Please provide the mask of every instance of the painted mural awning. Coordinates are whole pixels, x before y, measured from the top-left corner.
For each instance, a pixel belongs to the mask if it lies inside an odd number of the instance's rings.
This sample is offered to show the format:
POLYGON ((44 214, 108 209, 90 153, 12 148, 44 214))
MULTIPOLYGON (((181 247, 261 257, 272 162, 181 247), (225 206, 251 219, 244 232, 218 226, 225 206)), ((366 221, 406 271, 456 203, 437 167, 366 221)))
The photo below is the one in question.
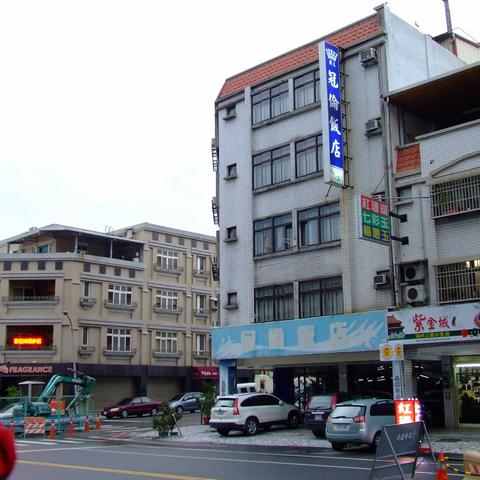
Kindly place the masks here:
POLYGON ((386 311, 378 311, 341 315, 328 316, 255 324, 227 327, 220 327, 212 329, 212 354, 214 359, 222 360, 227 359, 304 355, 327 353, 373 351, 378 349, 380 344, 386 342, 387 336, 386 311))
POLYGON ((192 367, 192 378, 195 379, 217 379, 219 378, 218 367, 192 367))

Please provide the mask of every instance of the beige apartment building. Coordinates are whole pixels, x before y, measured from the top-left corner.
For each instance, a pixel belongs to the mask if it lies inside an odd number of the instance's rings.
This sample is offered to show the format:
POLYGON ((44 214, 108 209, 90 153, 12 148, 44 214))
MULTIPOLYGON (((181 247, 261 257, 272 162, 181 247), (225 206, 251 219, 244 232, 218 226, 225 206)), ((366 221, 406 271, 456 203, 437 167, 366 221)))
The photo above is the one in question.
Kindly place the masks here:
POLYGON ((95 409, 127 396, 146 395, 155 399, 166 400, 175 393, 199 389, 203 380, 218 381, 218 371, 211 363, 210 328, 217 324, 218 284, 216 274, 216 237, 143 223, 107 234, 54 224, 41 228, 32 228, 26 232, 0 242, 0 392, 4 394, 6 387, 25 380, 47 381, 52 374, 67 373, 75 362, 78 370, 96 378, 95 409))

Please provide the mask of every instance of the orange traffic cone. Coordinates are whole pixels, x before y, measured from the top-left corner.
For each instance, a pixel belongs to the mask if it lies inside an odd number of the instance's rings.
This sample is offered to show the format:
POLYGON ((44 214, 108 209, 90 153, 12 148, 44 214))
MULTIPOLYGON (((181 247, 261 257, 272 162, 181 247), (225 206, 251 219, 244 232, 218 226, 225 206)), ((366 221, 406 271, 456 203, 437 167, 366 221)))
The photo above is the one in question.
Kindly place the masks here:
POLYGON ((90 432, 90 427, 89 418, 87 415, 84 428, 85 433, 86 432, 90 432))
POLYGON ((448 475, 447 470, 444 464, 446 460, 445 454, 441 453, 440 453, 438 457, 439 464, 440 464, 437 470, 436 479, 437 480, 448 480, 448 475))
POLYGON ((74 420, 70 419, 69 425, 67 433, 70 436, 74 436, 75 433, 73 425, 73 421, 74 420))
POLYGON ((49 437, 51 439, 56 439, 57 437, 56 429, 55 426, 55 422, 53 421, 52 420, 50 428, 49 437))
POLYGON ((97 430, 101 430, 101 424, 100 417, 97 415, 95 423, 95 429, 97 430))
POLYGON ((14 438, 15 434, 15 424, 14 420, 11 420, 9 430, 10 433, 14 438))

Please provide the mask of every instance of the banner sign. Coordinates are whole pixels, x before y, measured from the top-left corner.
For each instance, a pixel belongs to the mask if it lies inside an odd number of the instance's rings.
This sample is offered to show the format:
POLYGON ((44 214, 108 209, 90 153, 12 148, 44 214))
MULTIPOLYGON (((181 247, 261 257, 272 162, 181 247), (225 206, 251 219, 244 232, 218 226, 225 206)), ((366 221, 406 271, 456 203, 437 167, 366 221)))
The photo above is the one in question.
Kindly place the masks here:
POLYGON ((460 304, 431 307, 412 308, 388 313, 388 322, 391 326, 389 333, 389 340, 402 340, 402 343, 426 343, 456 341, 471 341, 480 340, 480 303, 472 303, 468 304, 460 304))
POLYGON ((0 364, 0 375, 51 375, 53 372, 53 365, 31 364, 0 364))
POLYGON ((342 126, 342 104, 340 82, 340 56, 338 47, 323 40, 319 46, 320 88, 321 112, 322 139, 323 147, 324 179, 326 183, 341 187, 345 186, 344 177, 343 133, 342 126))
POLYGON ((390 224, 389 207, 387 203, 363 194, 359 194, 356 198, 356 207, 357 229, 358 238, 364 239, 385 245, 390 245, 390 224))
POLYGON ((421 410, 420 403, 418 399, 410 399, 408 400, 395 400, 395 408, 396 424, 402 424, 416 422, 421 422, 421 410))
POLYGON ((294 320, 288 320, 228 327, 219 327, 212 329, 212 356, 216 359, 229 359, 275 356, 288 356, 340 352, 371 351, 378 350, 380 344, 386 342, 386 324, 384 311, 375 311, 350 314, 316 317, 294 320))

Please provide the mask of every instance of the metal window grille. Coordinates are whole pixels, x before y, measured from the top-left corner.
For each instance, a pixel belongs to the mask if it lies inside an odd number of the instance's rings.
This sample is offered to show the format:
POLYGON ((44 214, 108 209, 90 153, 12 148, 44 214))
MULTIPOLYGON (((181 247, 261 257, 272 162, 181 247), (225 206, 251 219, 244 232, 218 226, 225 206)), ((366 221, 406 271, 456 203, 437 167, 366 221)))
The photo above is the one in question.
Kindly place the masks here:
POLYGON ((476 300, 480 299, 480 259, 477 259, 464 262, 445 265, 440 265, 436 267, 436 274, 438 293, 438 299, 440 303, 450 303, 476 300))
POLYGON ((480 210, 480 175, 473 176, 438 184, 431 186, 430 197, 431 195, 432 215, 433 218, 442 217, 476 210, 480 210))

